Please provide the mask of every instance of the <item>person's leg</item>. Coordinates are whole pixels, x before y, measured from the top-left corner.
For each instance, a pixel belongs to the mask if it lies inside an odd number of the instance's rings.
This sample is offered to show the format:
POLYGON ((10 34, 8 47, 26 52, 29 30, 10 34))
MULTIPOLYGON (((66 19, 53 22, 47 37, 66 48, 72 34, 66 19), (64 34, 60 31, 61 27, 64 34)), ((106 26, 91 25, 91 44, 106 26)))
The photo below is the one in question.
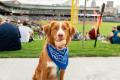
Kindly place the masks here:
POLYGON ((109 37, 108 39, 112 45, 113 41, 112 38, 114 37, 109 37))

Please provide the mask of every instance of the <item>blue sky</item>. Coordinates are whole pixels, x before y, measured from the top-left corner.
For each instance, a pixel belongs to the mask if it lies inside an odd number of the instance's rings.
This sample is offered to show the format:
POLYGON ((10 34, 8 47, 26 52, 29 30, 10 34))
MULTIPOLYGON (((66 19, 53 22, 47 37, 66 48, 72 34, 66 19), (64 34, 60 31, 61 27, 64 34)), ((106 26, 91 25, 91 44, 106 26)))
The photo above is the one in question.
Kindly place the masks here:
MULTIPOLYGON (((17 0, 23 3, 34 4, 48 4, 46 5, 54 4, 63 3, 64 1, 68 1, 66 0, 17 0)), ((98 6, 99 5, 100 6, 104 1, 106 4, 106 1, 109 1, 107 0, 96 0, 98 6)), ((114 1, 114 6, 119 5, 120 5, 120 0, 109 0, 110 1, 114 1)), ((79 0, 80 4, 80 5, 84 5, 84 1, 86 0, 79 0)), ((87 2, 87 6, 89 6, 91 1, 93 0, 88 0, 87 2)), ((1 1, 5 1, 7 0, 3 0, 1 1)))

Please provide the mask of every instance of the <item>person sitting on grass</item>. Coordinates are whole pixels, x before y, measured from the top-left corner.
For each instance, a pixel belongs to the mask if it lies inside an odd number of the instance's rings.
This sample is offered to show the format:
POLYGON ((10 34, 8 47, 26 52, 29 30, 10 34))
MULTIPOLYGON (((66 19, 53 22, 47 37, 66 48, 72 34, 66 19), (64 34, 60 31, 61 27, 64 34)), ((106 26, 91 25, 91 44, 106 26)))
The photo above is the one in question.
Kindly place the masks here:
POLYGON ((89 38, 92 40, 95 40, 96 38, 96 29, 94 25, 91 30, 90 30, 88 34, 89 34, 89 38))
POLYGON ((117 29, 113 34, 112 36, 111 34, 112 38, 112 43, 115 44, 120 44, 120 24, 119 26, 118 24, 117 29))
POLYGON ((44 34, 43 27, 41 26, 39 26, 38 35, 40 40, 42 40, 44 36, 44 34))
POLYGON ((113 25, 112 30, 109 35, 108 34, 107 41, 110 41, 108 42, 113 43, 113 36, 116 31, 117 31, 117 27, 115 25, 114 27, 113 25))
POLYGON ((11 24, 6 22, 5 21, 3 16, 0 16, 0 51, 7 51, 20 50, 21 48, 20 35, 19 29, 14 25, 11 24))
POLYGON ((33 41, 33 34, 34 34, 32 29, 29 27, 28 28, 28 24, 25 20, 22 25, 19 26, 20 33, 21 35, 21 39, 20 37, 21 42, 29 42, 33 41))
POLYGON ((72 39, 74 41, 80 40, 80 34, 77 30, 72 39))

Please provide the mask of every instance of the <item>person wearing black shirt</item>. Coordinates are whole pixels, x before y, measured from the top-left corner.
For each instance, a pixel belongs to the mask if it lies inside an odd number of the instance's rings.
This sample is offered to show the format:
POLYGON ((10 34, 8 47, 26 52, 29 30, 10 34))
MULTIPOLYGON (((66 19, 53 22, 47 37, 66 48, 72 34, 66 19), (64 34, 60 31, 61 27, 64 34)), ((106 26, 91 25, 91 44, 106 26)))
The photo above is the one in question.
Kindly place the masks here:
POLYGON ((3 22, 3 19, 4 18, 0 17, 0 51, 6 51, 19 50, 21 49, 20 35, 20 34, 19 30, 16 26, 9 23, 3 22))

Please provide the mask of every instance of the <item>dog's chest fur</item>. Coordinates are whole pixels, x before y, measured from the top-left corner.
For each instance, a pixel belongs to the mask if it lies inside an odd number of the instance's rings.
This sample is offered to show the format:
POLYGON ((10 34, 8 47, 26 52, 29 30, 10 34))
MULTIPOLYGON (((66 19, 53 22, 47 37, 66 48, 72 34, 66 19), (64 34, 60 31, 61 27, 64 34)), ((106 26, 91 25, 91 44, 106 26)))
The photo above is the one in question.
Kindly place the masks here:
POLYGON ((50 68, 51 70, 51 71, 50 75, 53 76, 57 76, 57 69, 58 71, 56 64, 54 62, 50 61, 48 62, 47 63, 47 68, 50 68))
POLYGON ((51 61, 48 61, 47 64, 47 71, 49 72, 46 72, 50 75, 48 76, 52 78, 57 78, 58 77, 57 72, 58 71, 57 67, 55 63, 51 61))

